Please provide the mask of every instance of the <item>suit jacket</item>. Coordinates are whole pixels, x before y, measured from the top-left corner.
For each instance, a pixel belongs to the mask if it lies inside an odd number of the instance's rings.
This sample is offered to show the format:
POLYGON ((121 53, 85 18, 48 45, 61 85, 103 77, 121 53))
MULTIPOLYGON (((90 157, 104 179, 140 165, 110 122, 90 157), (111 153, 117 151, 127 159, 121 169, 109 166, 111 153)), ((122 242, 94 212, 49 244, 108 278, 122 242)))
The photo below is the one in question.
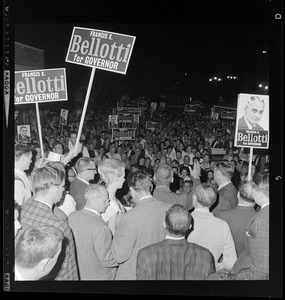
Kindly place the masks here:
POLYGON ((137 254, 140 249, 151 244, 164 240, 166 232, 163 226, 163 222, 165 218, 165 214, 171 205, 157 200, 151 196, 151 197, 140 200, 137 205, 122 216, 114 235, 112 246, 112 251, 115 258, 119 264, 119 268, 116 277, 117 280, 136 280, 136 264, 137 254))
POLYGON ((236 274, 238 279, 259 280, 269 280, 269 205, 267 205, 258 212, 253 218, 247 228, 245 236, 245 250, 238 258, 231 271, 236 274))
POLYGON ((171 205, 176 204, 182 204, 185 208, 188 201, 188 197, 187 194, 177 194, 171 191, 169 187, 167 186, 156 186, 153 193, 154 198, 162 202, 165 202, 171 204, 171 205))
POLYGON ((68 220, 74 236, 79 270, 81 280, 114 280, 118 264, 115 261, 111 251, 112 239, 112 233, 107 225, 100 216, 93 212, 83 208, 82 210, 73 212, 69 215, 68 220))
POLYGON ((57 262, 51 273, 46 276, 50 281, 56 275, 55 280, 79 280, 78 271, 75 254, 75 250, 74 241, 71 230, 69 226, 67 216, 60 210, 56 206, 52 212, 49 206, 43 203, 33 199, 32 196, 27 202, 23 204, 21 212, 21 223, 31 227, 36 227, 44 225, 55 227, 59 229, 64 233, 65 239, 63 246, 63 250, 59 257, 57 262))
POLYGON ((244 236, 245 238, 246 229, 249 223, 256 214, 257 213, 254 208, 255 207, 246 206, 242 206, 238 205, 236 208, 229 210, 221 211, 218 217, 226 221, 229 225, 234 241, 237 253, 237 257, 238 256, 245 250, 245 241, 244 236))
MULTIPOLYGON (((249 128, 245 120, 244 115, 243 117, 239 119, 238 124, 238 129, 249 129, 249 128)), ((258 124, 256 124, 254 129, 251 130, 265 130, 258 124)))
POLYGON ((238 192, 236 188, 231 181, 230 183, 218 190, 218 195, 217 199, 215 203, 211 208, 210 210, 217 218, 219 215, 220 211, 227 210, 235 208, 238 204, 237 194, 238 192))
POLYGON ((166 239, 160 242, 150 245, 138 251, 136 271, 137 280, 206 280, 209 275, 215 272, 215 265, 213 256, 209 250, 194 243, 190 243, 183 239, 180 240, 166 239))
POLYGON ((74 199, 76 203, 76 210, 80 210, 84 208, 86 202, 84 198, 84 195, 87 184, 81 180, 77 178, 70 184, 69 192, 70 194, 74 199))

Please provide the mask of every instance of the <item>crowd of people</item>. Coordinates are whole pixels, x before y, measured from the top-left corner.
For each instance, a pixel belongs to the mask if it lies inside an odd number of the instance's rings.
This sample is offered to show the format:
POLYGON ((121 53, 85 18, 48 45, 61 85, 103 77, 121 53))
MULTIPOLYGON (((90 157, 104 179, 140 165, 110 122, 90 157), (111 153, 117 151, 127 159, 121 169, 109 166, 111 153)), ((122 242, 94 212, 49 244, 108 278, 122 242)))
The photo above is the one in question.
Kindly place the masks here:
POLYGON ((67 125, 59 125, 59 115, 46 116, 42 123, 43 155, 36 130, 32 130, 30 143, 15 141, 15 280, 260 280, 269 279, 269 159, 263 160, 257 151, 250 163, 247 149, 234 147, 235 120, 212 122, 210 116, 200 110, 195 114, 162 110, 151 112, 151 120, 163 124, 151 130, 145 128, 145 121, 150 119, 150 111, 143 110, 134 140, 115 140, 108 126, 108 111, 88 110, 78 145, 76 144, 81 112, 77 108, 69 111, 67 125), (214 148, 223 149, 222 155, 216 156, 214 148))

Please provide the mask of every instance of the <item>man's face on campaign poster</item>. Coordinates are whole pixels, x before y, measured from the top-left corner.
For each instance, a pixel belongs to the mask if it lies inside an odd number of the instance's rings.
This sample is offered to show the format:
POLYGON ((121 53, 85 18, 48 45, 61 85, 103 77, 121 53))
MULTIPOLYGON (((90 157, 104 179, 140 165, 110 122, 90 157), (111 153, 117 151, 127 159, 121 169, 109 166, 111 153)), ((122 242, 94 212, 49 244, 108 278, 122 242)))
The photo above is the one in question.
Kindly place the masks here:
POLYGON ((62 110, 62 117, 65 118, 66 118, 66 114, 67 114, 66 110, 62 110))
POLYGON ((250 101, 246 108, 245 109, 245 117, 250 124, 252 125, 257 124, 260 120, 263 114, 264 110, 264 102, 261 101, 257 99, 253 99, 255 100, 250 101))
POLYGON ((27 136, 28 130, 26 127, 21 127, 20 132, 21 135, 23 136, 27 136))

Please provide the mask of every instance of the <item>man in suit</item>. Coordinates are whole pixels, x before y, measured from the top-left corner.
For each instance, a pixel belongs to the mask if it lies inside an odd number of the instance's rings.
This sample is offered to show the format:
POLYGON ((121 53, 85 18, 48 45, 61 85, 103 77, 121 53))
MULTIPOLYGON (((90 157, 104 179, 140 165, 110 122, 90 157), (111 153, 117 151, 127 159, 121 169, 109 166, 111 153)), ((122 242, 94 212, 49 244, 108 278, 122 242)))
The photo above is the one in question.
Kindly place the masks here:
POLYGON ((95 175, 97 172, 94 160, 92 158, 88 157, 80 157, 75 166, 76 172, 77 172, 77 176, 75 180, 70 184, 69 191, 70 195, 72 196, 76 203, 76 210, 80 210, 84 207, 85 203, 85 200, 84 195, 86 187, 89 185, 89 181, 93 180, 95 175))
POLYGON ((237 278, 244 276, 249 280, 269 280, 269 170, 265 170, 258 173, 253 177, 253 182, 252 187, 253 191, 252 195, 256 203, 262 208, 253 218, 247 228, 245 236, 245 251, 241 254, 233 267, 232 272, 237 274, 237 278))
POLYGON ((269 172, 267 169, 256 174, 250 182, 252 190, 252 196, 256 203, 261 206, 261 210, 254 216, 247 227, 244 237, 245 241, 245 250, 238 258, 230 272, 222 271, 210 275, 208 279, 213 280, 269 280, 269 172))
POLYGON ((116 280, 136 280, 136 266, 137 254, 140 249, 151 244, 162 241, 165 237, 166 232, 163 223, 166 211, 168 210, 171 205, 157 200, 151 195, 151 192, 153 185, 148 173, 143 170, 139 170, 130 174, 128 178, 128 183, 132 200, 135 204, 134 208, 131 209, 121 217, 114 235, 112 246, 112 251, 115 259, 119 264, 116 280))
POLYGON ((218 217, 224 220, 229 224, 234 241, 238 257, 245 249, 245 242, 244 238, 246 230, 246 228, 251 220, 257 213, 254 208, 255 202, 251 195, 252 193, 251 183, 245 180, 240 183, 238 194, 238 206, 233 209, 229 210, 221 211, 218 217))
POLYGON ((252 96, 251 95, 250 100, 247 101, 245 108, 245 112, 243 117, 239 119, 238 124, 238 129, 244 129, 261 130, 265 130, 258 124, 263 114, 265 106, 264 100, 257 96, 252 96))
POLYGON ((173 181, 174 180, 172 167, 167 164, 163 163, 159 165, 159 166, 155 173, 154 177, 154 181, 156 185, 156 186, 153 193, 154 198, 162 202, 165 202, 171 204, 171 205, 176 204, 182 204, 185 208, 188 198, 186 194, 175 194, 177 193, 171 191, 169 186, 173 181))
POLYGON ((234 165, 227 161, 221 161, 214 164, 214 178, 215 182, 219 185, 218 190, 218 195, 217 200, 214 204, 209 210, 218 218, 220 211, 232 209, 236 207, 238 203, 237 196, 237 192, 238 192, 236 188, 231 181, 233 175, 234 169, 234 165))
POLYGON ((108 226, 101 217, 101 214, 105 212, 110 203, 109 197, 106 188, 101 185, 95 184, 89 184, 85 191, 84 197, 86 201, 84 208, 79 211, 75 211, 70 214, 68 218, 70 226, 74 236, 77 253, 77 257, 80 277, 81 280, 114 280, 116 273, 118 264, 115 260, 111 251, 112 239, 112 234, 108 226))
POLYGON ((213 255, 209 250, 194 243, 189 243, 184 237, 192 226, 192 219, 190 214, 182 205, 176 204, 171 206, 167 212, 163 224, 166 230, 166 236, 163 241, 150 245, 139 250, 137 258, 136 272, 137 280, 205 280, 211 274, 215 272, 215 265, 213 255))

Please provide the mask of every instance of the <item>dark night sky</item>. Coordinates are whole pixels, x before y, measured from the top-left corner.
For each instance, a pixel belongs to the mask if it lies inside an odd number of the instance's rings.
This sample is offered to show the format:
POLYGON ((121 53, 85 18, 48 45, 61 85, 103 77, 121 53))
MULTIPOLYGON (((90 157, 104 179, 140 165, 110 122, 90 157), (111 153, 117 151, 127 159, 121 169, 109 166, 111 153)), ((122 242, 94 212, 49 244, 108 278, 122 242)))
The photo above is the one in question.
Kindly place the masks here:
MULTIPOLYGON (((182 6, 173 10, 173 14, 169 15, 172 9, 158 9, 157 18, 150 6, 147 19, 130 12, 131 8, 117 12, 116 8, 102 10, 98 18, 87 9, 83 13, 74 14, 74 10, 69 6, 59 12, 58 8, 51 5, 34 13, 32 17, 20 12, 22 7, 18 6, 15 12, 15 40, 19 42, 45 50, 46 68, 66 67, 68 80, 79 78, 88 80, 91 70, 87 67, 80 66, 64 62, 72 32, 73 26, 85 27, 110 31, 137 36, 136 40, 126 75, 97 70, 95 80, 100 76, 109 80, 119 80, 123 83, 135 84, 137 94, 158 94, 162 92, 191 94, 195 97, 207 97, 206 91, 209 85, 208 78, 215 76, 238 75, 242 83, 244 73, 248 74, 246 78, 248 86, 255 84, 257 80, 268 80, 268 59, 265 55, 261 56, 262 50, 269 50, 269 28, 268 7, 269 1, 249 1, 246 5, 241 5, 245 1, 233 1, 230 7, 219 1, 209 5, 210 1, 203 1, 198 4, 191 4, 186 12, 182 6), (119 18, 124 12, 127 17, 119 18), (248 5, 249 2, 257 5, 248 5)), ((23 9, 27 10, 26 3, 23 9)))

